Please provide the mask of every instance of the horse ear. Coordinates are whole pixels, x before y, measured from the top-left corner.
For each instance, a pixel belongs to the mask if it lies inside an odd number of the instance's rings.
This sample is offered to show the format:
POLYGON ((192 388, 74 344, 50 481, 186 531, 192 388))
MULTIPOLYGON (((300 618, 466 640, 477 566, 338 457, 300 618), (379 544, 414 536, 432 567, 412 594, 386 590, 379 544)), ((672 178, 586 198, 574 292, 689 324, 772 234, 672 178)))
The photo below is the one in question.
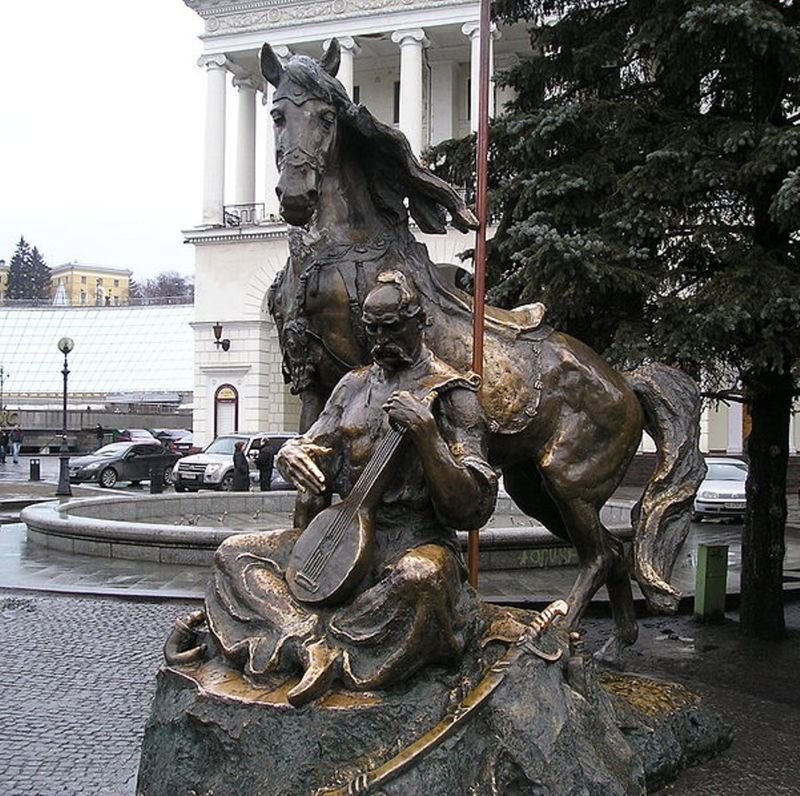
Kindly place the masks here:
POLYGON ((332 38, 326 51, 320 63, 325 72, 326 72, 334 78, 339 70, 341 55, 340 46, 337 38, 332 38))
POLYGON ((262 74, 267 81, 272 85, 277 88, 284 71, 284 68, 276 54, 268 43, 264 43, 261 49, 260 56, 260 62, 262 74))

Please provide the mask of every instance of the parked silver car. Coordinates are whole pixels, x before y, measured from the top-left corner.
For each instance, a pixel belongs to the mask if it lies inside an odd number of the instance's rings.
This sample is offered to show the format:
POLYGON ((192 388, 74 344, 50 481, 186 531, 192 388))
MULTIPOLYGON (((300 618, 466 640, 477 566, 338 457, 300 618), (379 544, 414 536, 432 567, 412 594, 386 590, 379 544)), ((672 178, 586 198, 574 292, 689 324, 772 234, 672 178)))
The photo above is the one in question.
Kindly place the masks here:
MULTIPOLYGON (((295 434, 291 432, 260 432, 256 434, 229 434, 218 437, 201 452, 183 457, 176 463, 172 472, 172 478, 176 492, 195 491, 206 489, 225 491, 230 490, 233 482, 233 454, 235 444, 240 441, 245 443, 244 452, 250 463, 252 472, 254 468, 254 460, 263 439, 268 439, 275 452, 288 439, 295 434)), ((288 488, 277 475, 278 483, 274 471, 273 476, 273 488, 288 488)))
POLYGON ((729 458, 709 458, 705 459, 708 470, 705 478, 698 488, 694 503, 692 519, 696 521, 713 518, 741 519, 744 515, 746 506, 745 484, 748 473, 748 466, 743 460, 729 458))

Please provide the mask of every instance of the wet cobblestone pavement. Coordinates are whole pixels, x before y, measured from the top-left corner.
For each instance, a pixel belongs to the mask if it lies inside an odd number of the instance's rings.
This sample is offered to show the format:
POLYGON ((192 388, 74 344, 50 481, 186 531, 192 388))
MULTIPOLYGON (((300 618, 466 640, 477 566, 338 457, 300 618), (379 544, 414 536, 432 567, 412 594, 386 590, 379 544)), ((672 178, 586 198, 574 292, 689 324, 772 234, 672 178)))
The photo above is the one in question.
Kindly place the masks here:
MULTIPOLYGON (((718 711, 733 728, 734 739, 731 747, 716 758, 682 772, 678 779, 659 792, 668 796, 798 796, 800 792, 800 745, 797 728, 800 724, 800 602, 790 601, 784 605, 788 637, 780 642, 766 642, 739 636, 736 612, 728 613, 723 624, 706 624, 695 621, 691 616, 651 617, 640 620, 640 638, 626 660, 626 668, 638 674, 674 681, 702 696, 706 705, 718 711)), ((585 622, 587 643, 595 649, 609 631, 608 620, 590 619, 585 622)))
MULTIPOLYGON (((199 604, 187 601, 152 602, 0 590, 0 648, 4 650, 0 667, 0 795, 9 796, 133 796, 140 742, 148 715, 164 641, 174 619, 199 604)), ((698 625, 689 616, 641 620, 641 639, 630 658, 630 668, 641 674, 676 680, 700 694, 734 726, 735 744, 721 756, 683 773, 678 781, 661 792, 673 796, 781 796, 800 793, 800 762, 796 729, 800 724, 800 603, 786 605, 790 639, 778 645, 740 639, 732 619, 720 626, 698 625)), ((610 629, 607 619, 587 620, 589 644, 595 648, 610 629)))
POLYGON ((164 642, 174 619, 189 609, 190 603, 157 603, 0 591, 0 647, 3 651, 0 666, 0 793, 4 796, 122 796, 134 793, 139 747, 148 713, 164 642))
MULTIPOLYGON (((114 572, 99 558, 80 571, 37 550, 28 555, 16 540, 14 525, 0 525, 0 568, 10 586, 17 574, 35 565, 38 588, 76 587, 113 588, 129 597, 31 591, 18 577, 17 589, 0 587, 0 796, 132 796, 134 792, 140 745, 166 638, 175 618, 200 604, 183 598, 188 593, 199 593, 205 572, 194 576, 183 567, 167 572, 136 562, 123 562, 114 572)), ((800 796, 800 604, 800 591, 787 594, 786 615, 790 638, 776 645, 739 638, 734 613, 720 626, 696 624, 690 616, 641 619, 641 638, 630 655, 629 668, 637 673, 673 680, 702 695, 734 728, 734 745, 720 756, 682 773, 678 780, 661 792, 670 796, 800 796)), ((0 472, 0 496, 5 499, 52 495, 53 483, 25 483, 26 471, 22 466, 15 472, 0 472)), ((592 618, 586 621, 588 646, 595 650, 611 630, 608 619, 592 618)), ((787 587, 800 580, 798 532, 786 536, 790 548, 787 587)), ((541 589, 570 577, 565 567, 535 572, 529 579, 541 589)), ((735 527, 703 524, 703 541, 727 542, 739 532, 735 527)), ((497 572, 496 591, 529 589, 530 583, 504 583, 497 572)), ((792 497, 789 524, 800 529, 800 507, 792 497)), ((79 487, 97 495, 104 493, 96 487, 79 487)))

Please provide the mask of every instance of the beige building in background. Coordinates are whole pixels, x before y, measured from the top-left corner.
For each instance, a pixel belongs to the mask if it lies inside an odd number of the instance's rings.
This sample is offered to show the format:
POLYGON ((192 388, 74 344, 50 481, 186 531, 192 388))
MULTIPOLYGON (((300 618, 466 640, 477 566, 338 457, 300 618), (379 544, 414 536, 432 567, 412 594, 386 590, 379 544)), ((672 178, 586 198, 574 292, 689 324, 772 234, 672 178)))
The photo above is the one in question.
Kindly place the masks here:
POLYGON ((73 262, 51 268, 51 297, 55 305, 84 306, 116 306, 128 303, 132 272, 128 270, 73 262))
POLYGON ((5 301, 8 284, 9 266, 7 265, 5 260, 0 260, 0 303, 5 301))

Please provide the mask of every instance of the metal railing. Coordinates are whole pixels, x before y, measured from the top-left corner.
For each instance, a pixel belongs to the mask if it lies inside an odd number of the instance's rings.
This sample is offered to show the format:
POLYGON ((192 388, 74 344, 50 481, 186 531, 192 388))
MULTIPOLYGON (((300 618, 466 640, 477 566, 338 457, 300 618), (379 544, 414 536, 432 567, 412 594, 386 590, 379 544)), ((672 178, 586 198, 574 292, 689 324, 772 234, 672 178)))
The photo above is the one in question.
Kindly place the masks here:
POLYGON ((94 308, 112 309, 122 307, 135 306, 185 305, 194 303, 193 296, 145 296, 140 297, 130 297, 120 300, 118 304, 75 303, 55 304, 52 298, 48 299, 5 299, 0 302, 0 307, 13 308, 31 308, 46 307, 62 309, 79 308, 83 309, 94 308))
POLYGON ((265 207, 264 203, 246 203, 242 204, 237 204, 225 205, 223 209, 223 218, 225 227, 236 227, 254 225, 263 221, 265 214, 265 207))

